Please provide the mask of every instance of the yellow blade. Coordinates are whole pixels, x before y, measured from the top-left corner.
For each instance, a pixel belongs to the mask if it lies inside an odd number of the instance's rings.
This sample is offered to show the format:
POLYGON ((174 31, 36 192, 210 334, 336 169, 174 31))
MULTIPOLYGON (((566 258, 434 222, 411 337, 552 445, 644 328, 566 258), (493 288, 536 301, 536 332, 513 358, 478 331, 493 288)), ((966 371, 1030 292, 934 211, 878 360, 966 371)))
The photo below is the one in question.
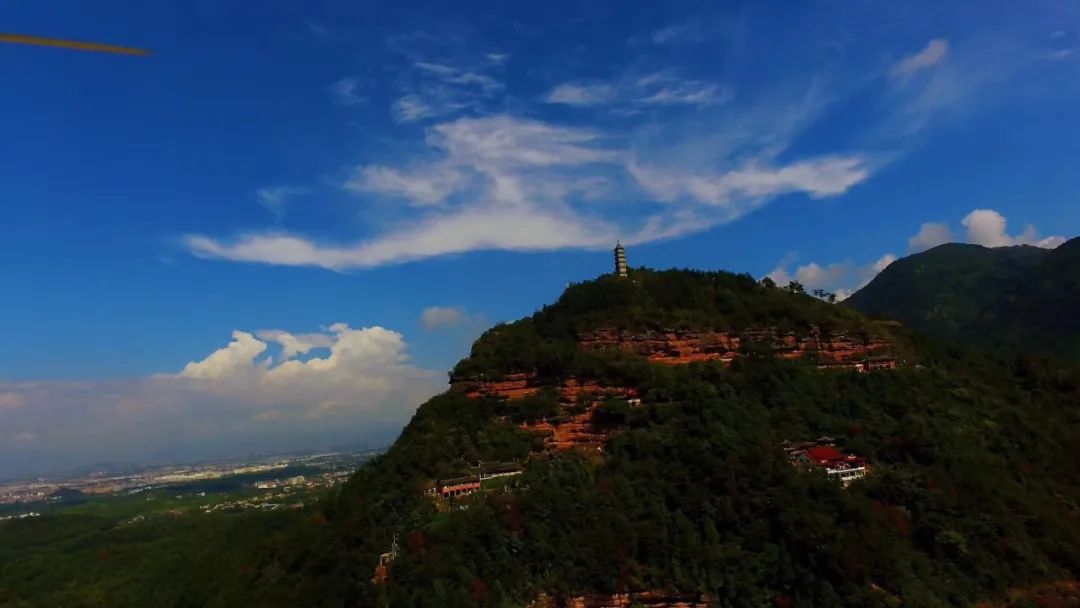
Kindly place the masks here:
POLYGON ((0 33, 0 42, 56 47, 87 51, 112 53, 132 55, 150 55, 148 50, 97 43, 66 40, 11 34, 0 33))

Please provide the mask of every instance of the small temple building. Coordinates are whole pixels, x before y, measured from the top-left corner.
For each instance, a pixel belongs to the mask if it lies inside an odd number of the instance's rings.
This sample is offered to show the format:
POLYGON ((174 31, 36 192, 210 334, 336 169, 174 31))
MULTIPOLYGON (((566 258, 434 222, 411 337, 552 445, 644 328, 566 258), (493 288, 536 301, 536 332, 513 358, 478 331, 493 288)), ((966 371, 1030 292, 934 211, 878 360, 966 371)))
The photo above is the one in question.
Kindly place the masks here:
POLYGON ((796 464, 806 468, 815 468, 824 470, 828 477, 840 480, 845 487, 854 481, 865 476, 867 471, 866 461, 859 456, 843 453, 833 445, 817 445, 793 454, 796 464))

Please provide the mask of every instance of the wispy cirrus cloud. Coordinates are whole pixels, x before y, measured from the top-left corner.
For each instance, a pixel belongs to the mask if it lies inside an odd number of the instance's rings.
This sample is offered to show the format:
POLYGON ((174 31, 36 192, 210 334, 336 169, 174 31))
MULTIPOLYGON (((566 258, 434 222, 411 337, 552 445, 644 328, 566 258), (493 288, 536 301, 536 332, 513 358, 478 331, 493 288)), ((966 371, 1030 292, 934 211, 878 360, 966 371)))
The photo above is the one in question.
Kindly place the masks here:
POLYGON ((617 99, 617 92, 612 85, 599 83, 595 84, 563 83, 553 88, 546 96, 545 101, 549 103, 576 106, 593 106, 609 103, 617 99))
MULTIPOLYGON (((271 231, 245 230, 224 237, 196 233, 183 236, 181 242, 195 257, 340 270, 372 267, 480 250, 540 251, 607 247, 616 237, 633 244, 675 238, 738 219, 779 197, 792 196, 815 200, 845 195, 905 151, 912 138, 944 117, 967 111, 991 85, 1007 79, 1021 64, 1003 60, 986 66, 973 61, 977 45, 932 39, 897 62, 863 61, 836 76, 810 73, 737 91, 716 79, 689 76, 681 69, 640 62, 630 63, 610 79, 570 77, 532 98, 511 97, 498 73, 503 59, 446 51, 446 40, 415 33, 399 51, 407 59, 396 82, 400 90, 390 111, 398 123, 412 123, 409 153, 376 158, 352 168, 342 187, 355 196, 405 204, 365 205, 365 226, 355 236, 328 240, 285 229, 271 231), (862 95, 881 99, 873 120, 864 121, 846 145, 793 146, 826 114, 862 95), (444 44, 438 61, 415 49, 444 44)), ((908 245, 917 248, 942 237, 928 232, 908 245)), ((1019 56, 1000 44, 995 57, 1019 56)))
POLYGON ((360 82, 357 78, 351 77, 344 77, 330 85, 329 90, 336 103, 343 106, 353 106, 366 102, 366 97, 360 93, 360 82))
POLYGON ((949 53, 950 45, 945 38, 937 38, 929 41, 925 47, 918 52, 905 56, 893 66, 892 72, 894 76, 906 77, 934 66, 943 61, 949 53))
POLYGON ((639 164, 607 137, 594 130, 554 125, 545 122, 500 115, 483 118, 464 118, 435 125, 426 136, 427 145, 443 156, 420 168, 360 167, 352 189, 406 197, 420 208, 440 204, 403 227, 388 230, 375 237, 350 243, 330 244, 283 232, 244 234, 226 241, 200 235, 186 235, 184 243, 195 256, 284 265, 311 265, 333 269, 364 268, 480 249, 547 251, 570 247, 601 248, 619 237, 630 244, 673 237, 736 218, 769 198, 787 193, 804 192, 815 198, 839 195, 870 175, 870 165, 857 157, 825 157, 785 165, 753 163, 689 176, 639 164), (631 224, 605 217, 590 195, 593 188, 610 197, 609 183, 596 177, 613 179, 653 194, 662 203, 647 203, 631 224))
POLYGON ((732 99, 733 95, 731 88, 720 83, 681 77, 672 70, 663 70, 641 75, 626 74, 612 81, 571 81, 558 84, 548 92, 544 99, 546 103, 583 107, 611 105, 624 108, 641 108, 663 106, 681 106, 703 108, 722 104, 732 99))
POLYGON ((402 74, 402 93, 392 104, 392 114, 398 123, 416 122, 453 115, 465 110, 483 108, 503 93, 504 85, 500 80, 484 70, 495 71, 505 61, 506 56, 489 53, 476 69, 434 61, 414 60, 402 74), (496 61, 492 56, 500 58, 496 61))
POLYGON ((308 193, 308 188, 292 186, 272 186, 258 189, 255 194, 257 201, 279 221, 284 217, 286 207, 288 200, 295 197, 304 195, 308 193))

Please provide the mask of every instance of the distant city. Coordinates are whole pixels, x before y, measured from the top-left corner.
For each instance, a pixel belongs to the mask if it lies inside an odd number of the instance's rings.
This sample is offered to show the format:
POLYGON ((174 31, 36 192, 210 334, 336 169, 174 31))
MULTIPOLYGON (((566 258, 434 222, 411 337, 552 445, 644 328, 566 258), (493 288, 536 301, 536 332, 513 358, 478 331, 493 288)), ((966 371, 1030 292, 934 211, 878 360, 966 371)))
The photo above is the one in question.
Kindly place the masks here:
MULTIPOLYGON (((383 449, 366 449, 353 451, 266 455, 199 463, 160 465, 140 469, 127 467, 80 474, 5 481, 0 481, 0 521, 33 517, 59 509, 112 498, 139 498, 149 503, 160 502, 167 512, 199 510, 205 512, 257 509, 300 508, 307 498, 346 479, 364 461, 380 453, 383 449)), ((141 511, 131 519, 137 522, 149 515, 141 511)), ((156 509, 139 509, 150 513, 156 509)))

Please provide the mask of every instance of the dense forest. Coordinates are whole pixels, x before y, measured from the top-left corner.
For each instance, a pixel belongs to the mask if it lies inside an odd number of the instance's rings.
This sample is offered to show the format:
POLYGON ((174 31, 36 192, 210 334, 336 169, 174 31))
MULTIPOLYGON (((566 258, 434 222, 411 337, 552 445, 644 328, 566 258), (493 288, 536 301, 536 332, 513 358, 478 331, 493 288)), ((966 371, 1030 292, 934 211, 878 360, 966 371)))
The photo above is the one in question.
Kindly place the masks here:
POLYGON ((634 270, 629 281, 607 277, 570 287, 558 301, 524 320, 487 331, 455 371, 458 376, 534 371, 541 380, 573 376, 634 388, 641 404, 611 399, 596 414, 617 430, 602 451, 542 453, 540 438, 514 424, 543 398, 503 401, 449 391, 423 404, 392 447, 312 508, 281 516, 226 516, 140 528, 114 528, 96 521, 10 522, 0 528, 0 605, 173 606, 526 606, 537 599, 646 590, 696 597, 718 606, 963 606, 982 601, 1007 603, 1009 591, 1076 579, 1080 571, 1080 471, 1072 463, 1080 448, 1080 369, 1036 357, 983 354, 961 349, 790 290, 729 273, 634 270), (574 347, 576 335, 593 327, 738 329, 765 325, 886 336, 908 355, 901 369, 869 373, 820 369, 808 360, 782 360, 766 350, 751 349, 729 364, 660 365, 628 353, 584 352, 574 347), (823 474, 795 469, 783 451, 784 442, 811 439, 831 435, 841 449, 867 457, 873 473, 846 488, 823 474), (446 508, 423 493, 433 480, 461 475, 479 460, 528 463, 516 490, 464 497, 446 508), (397 537, 400 547, 385 583, 372 582, 374 568, 397 537))
POLYGON ((1076 312, 1080 296, 1080 238, 1075 238, 1052 250, 1029 246, 989 248, 965 244, 945 244, 894 262, 865 287, 854 294, 844 303, 868 315, 899 320, 911 327, 951 341, 973 344, 1002 353, 1037 353, 1080 361, 1080 316, 1076 312))

